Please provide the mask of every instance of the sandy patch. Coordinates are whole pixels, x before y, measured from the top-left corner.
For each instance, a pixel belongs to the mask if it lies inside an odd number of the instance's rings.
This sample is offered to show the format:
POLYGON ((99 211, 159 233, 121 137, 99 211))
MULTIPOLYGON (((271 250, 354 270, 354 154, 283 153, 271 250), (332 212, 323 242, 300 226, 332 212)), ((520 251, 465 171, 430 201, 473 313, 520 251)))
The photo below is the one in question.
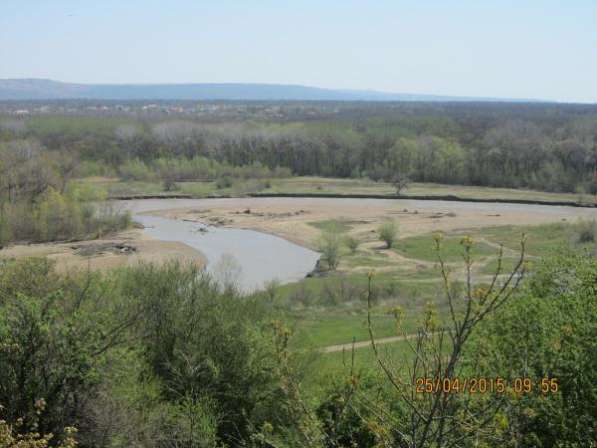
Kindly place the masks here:
POLYGON ((308 223, 333 219, 341 220, 351 227, 348 234, 354 235, 364 242, 377 241, 376 229, 384 219, 393 218, 398 222, 400 238, 433 232, 506 225, 534 225, 565 220, 573 222, 580 217, 597 217, 597 210, 570 207, 536 206, 513 204, 484 204, 431 201, 306 198, 239 198, 228 199, 196 200, 193 205, 177 207, 173 202, 168 210, 146 211, 151 214, 176 219, 183 219, 231 227, 246 228, 274 234, 309 248, 316 248, 316 243, 321 231, 308 223))
POLYGON ((64 271, 71 269, 106 269, 124 266, 132 266, 142 262, 162 263, 172 260, 178 260, 195 263, 200 266, 204 266, 206 261, 200 252, 182 243, 174 242, 165 242, 154 239, 144 234, 142 230, 136 229, 120 233, 111 238, 76 242, 72 243, 55 243, 23 245, 16 245, 0 250, 0 258, 46 257, 55 261, 57 270, 64 271))

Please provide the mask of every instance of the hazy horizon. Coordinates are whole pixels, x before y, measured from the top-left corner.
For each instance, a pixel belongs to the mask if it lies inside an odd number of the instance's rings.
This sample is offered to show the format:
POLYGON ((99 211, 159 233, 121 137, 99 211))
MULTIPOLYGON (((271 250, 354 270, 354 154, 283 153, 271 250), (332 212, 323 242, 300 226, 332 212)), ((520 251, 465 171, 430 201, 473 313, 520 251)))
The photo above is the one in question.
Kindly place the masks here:
POLYGON ((136 84, 249 83, 295 85, 332 89, 449 96, 551 100, 567 102, 597 102, 597 29, 597 4, 587 0, 573 0, 563 5, 553 0, 528 2, 500 1, 488 3, 451 0, 358 2, 333 0, 322 4, 311 0, 280 3, 269 0, 254 2, 226 0, 213 4, 179 0, 168 2, 131 0, 125 4, 112 0, 93 5, 67 0, 21 2, 5 0, 0 6, 0 79, 30 78, 89 84, 136 84))

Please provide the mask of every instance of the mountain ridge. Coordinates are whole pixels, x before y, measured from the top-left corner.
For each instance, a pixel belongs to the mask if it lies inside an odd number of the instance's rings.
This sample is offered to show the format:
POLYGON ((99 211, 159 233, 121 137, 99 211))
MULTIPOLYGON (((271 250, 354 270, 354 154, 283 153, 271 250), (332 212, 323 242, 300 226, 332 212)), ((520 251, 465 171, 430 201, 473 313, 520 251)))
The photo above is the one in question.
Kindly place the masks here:
POLYGON ((477 97, 424 94, 396 93, 367 90, 330 89, 294 84, 241 83, 173 83, 137 84, 133 83, 117 84, 90 84, 61 82, 48 79, 28 78, 14 78, 12 79, 0 79, 0 100, 52 100, 69 99, 114 100, 208 100, 284 101, 358 101, 389 102, 393 101, 432 102, 525 102, 542 103, 551 101, 532 99, 477 97))

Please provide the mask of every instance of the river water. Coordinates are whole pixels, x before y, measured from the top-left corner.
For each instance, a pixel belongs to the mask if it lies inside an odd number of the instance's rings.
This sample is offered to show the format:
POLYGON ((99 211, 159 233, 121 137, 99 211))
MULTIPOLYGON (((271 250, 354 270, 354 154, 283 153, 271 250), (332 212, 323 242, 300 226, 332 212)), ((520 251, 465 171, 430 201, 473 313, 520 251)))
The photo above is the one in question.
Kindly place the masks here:
POLYGON ((133 213, 134 220, 144 225, 146 234, 160 240, 181 242, 200 251, 207 259, 207 270, 219 280, 225 282, 232 282, 246 292, 262 289, 267 282, 274 280, 284 283, 297 281, 305 277, 307 273, 313 270, 320 254, 276 236, 251 230, 209 226, 193 222, 170 219, 143 214, 152 210, 161 210, 184 207, 179 201, 165 200, 145 200, 141 201, 124 201, 123 205, 133 213))
POLYGON ((487 203, 447 202, 442 201, 410 200, 389 201, 380 199, 304 199, 272 198, 244 199, 233 198, 229 199, 153 199, 126 201, 120 201, 118 204, 131 211, 135 220, 146 226, 145 232, 158 240, 182 242, 200 251, 207 259, 207 270, 215 274, 227 271, 233 278, 237 285, 246 291, 262 288, 266 282, 277 279, 281 284, 299 280, 314 268, 316 262, 319 257, 318 253, 295 244, 276 236, 251 230, 207 226, 197 223, 151 216, 147 212, 170 209, 207 208, 218 205, 231 204, 241 207, 250 201, 263 205, 281 203, 292 203, 295 209, 314 203, 324 206, 338 204, 339 202, 364 209, 376 205, 391 205, 412 209, 474 212, 479 214, 494 213, 523 212, 530 214, 550 215, 558 218, 597 217, 597 209, 581 209, 570 207, 557 206, 487 203), (208 231, 201 232, 201 227, 208 231))

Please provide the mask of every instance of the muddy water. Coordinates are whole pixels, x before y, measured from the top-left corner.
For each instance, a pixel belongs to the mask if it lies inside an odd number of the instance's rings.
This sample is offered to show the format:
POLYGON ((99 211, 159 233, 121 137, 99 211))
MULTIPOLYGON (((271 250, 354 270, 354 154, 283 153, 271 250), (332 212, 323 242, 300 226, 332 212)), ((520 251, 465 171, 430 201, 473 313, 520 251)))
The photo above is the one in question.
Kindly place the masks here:
MULTIPOLYGON (((386 212, 390 208, 429 211, 453 212, 459 215, 473 216, 503 216, 508 222, 522 225, 547 221, 553 222, 562 219, 575 219, 579 217, 597 217, 597 209, 581 209, 572 207, 558 206, 489 203, 452 202, 420 200, 341 199, 285 198, 231 198, 227 199, 154 199, 118 202, 119 205, 131 210, 136 220, 146 225, 148 234, 160 240, 182 242, 202 252, 208 260, 208 270, 214 271, 222 257, 228 254, 233 256, 240 266, 240 274, 235 275, 240 286, 245 290, 259 288, 266 282, 275 278, 284 283, 300 279, 313 269, 319 254, 275 236, 250 230, 213 227, 206 227, 201 224, 155 217, 145 214, 152 211, 172 209, 207 209, 213 207, 257 208, 283 205, 293 210, 302 208, 317 207, 343 215, 349 208, 375 214, 386 212), (198 231, 204 226, 208 232, 198 231)), ((461 226, 474 225, 465 220, 461 226)))
POLYGON ((178 202, 172 207, 172 201, 158 200, 148 200, 146 201, 130 201, 123 205, 133 212, 134 220, 144 225, 147 234, 159 240, 181 242, 200 251, 207 259, 207 270, 212 272, 216 278, 225 281, 231 280, 246 292, 263 288, 265 283, 274 280, 284 283, 300 280, 315 267, 319 254, 276 236, 250 230, 208 226, 193 222, 169 219, 142 214, 148 211, 182 207, 178 202))

